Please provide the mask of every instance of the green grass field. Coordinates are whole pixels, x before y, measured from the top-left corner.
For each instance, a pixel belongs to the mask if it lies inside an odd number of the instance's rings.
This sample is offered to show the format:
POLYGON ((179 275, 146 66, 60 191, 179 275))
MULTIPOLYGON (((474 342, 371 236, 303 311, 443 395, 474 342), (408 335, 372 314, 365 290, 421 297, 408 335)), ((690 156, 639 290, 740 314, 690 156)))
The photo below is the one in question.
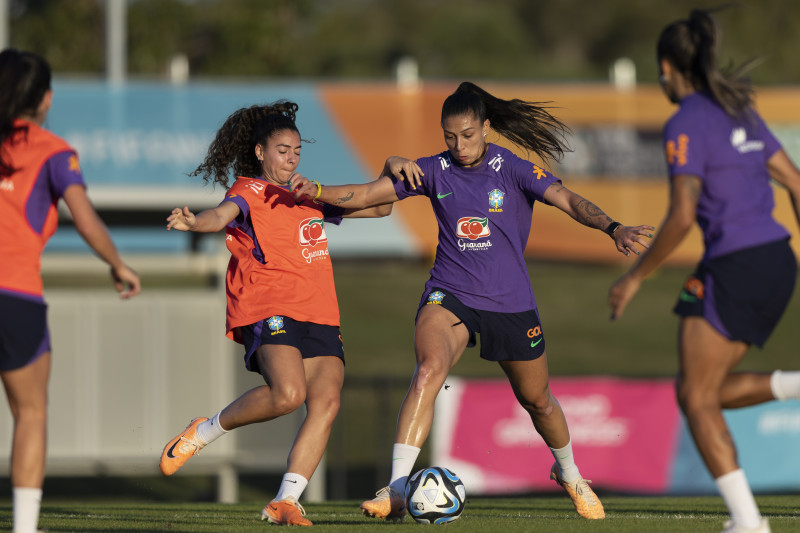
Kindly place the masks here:
MULTIPOLYGON (((305 506, 318 531, 371 531, 393 526, 361 517, 354 497, 371 495, 389 474, 384 458, 390 447, 396 411, 414 368, 413 319, 430 265, 423 261, 334 261, 347 361, 347 380, 341 409, 329 444, 328 478, 346 477, 347 494, 325 503, 305 506), (369 388, 390 391, 383 415, 362 411, 369 388)), ((676 341, 677 319, 670 311, 689 268, 666 268, 648 280, 622 319, 611 323, 606 302, 608 287, 624 271, 622 266, 560 263, 533 261, 528 265, 547 340, 547 350, 551 375, 610 375, 632 377, 662 377, 674 375, 677 369, 676 341)), ((261 507, 274 495, 280 477, 242 476, 241 500, 248 503, 233 505, 212 504, 215 494, 212 480, 190 478, 163 480, 47 479, 41 526, 51 531, 232 531, 255 531, 268 526, 258 520, 261 507)), ((626 497, 601 493, 607 512, 607 521, 585 521, 576 516, 568 497, 550 493, 522 498, 469 498, 464 516, 447 529, 463 531, 515 531, 719 532, 727 514, 719 497, 626 497)), ((751 350, 741 368, 762 371, 797 368, 797 347, 800 343, 800 297, 796 293, 785 316, 764 350, 751 350)), ((798 496, 765 495, 757 497, 775 532, 800 531, 798 496)), ((468 377, 502 377, 498 366, 479 359, 478 349, 468 349, 451 374, 468 377)), ((179 290, 198 287, 204 280, 151 277, 144 280, 145 290, 179 290)), ((46 278, 47 286, 83 284, 110 290, 106 278, 98 279, 46 278)), ((10 505, 7 498, 0 507, 0 530, 10 529, 10 505)), ((421 527, 409 519, 399 527, 421 527)), ((424 448, 418 464, 426 462, 428 450, 424 448)), ((11 493, 6 481, 3 494, 11 493)))
MULTIPOLYGON (((535 496, 528 498, 470 498, 460 519, 446 526, 448 531, 479 532, 603 532, 626 533, 671 532, 720 532, 727 513, 718 497, 604 497, 607 518, 601 521, 583 520, 575 512, 567 496, 535 496)), ((262 531, 269 525, 259 520, 262 503, 228 505, 209 503, 99 503, 65 502, 44 504, 39 526, 51 532, 63 531, 78 532, 247 532, 262 531)), ((358 511, 359 502, 350 500, 306 505, 307 516, 314 524, 314 531, 344 532, 349 531, 366 532, 440 527, 416 524, 409 516, 399 525, 364 518, 358 511)), ((795 496, 764 496, 757 498, 763 513, 768 516, 774 533, 797 531, 800 527, 800 517, 795 496)), ((9 530, 11 526, 10 506, 0 507, 0 529, 9 530)))

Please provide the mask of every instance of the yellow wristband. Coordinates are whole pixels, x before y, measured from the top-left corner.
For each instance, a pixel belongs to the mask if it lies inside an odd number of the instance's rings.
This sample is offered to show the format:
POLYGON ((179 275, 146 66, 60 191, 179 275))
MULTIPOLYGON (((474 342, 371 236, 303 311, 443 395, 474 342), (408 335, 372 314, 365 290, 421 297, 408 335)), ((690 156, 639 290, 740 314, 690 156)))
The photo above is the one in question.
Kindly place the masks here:
POLYGON ((316 180, 312 180, 312 182, 316 184, 317 188, 317 192, 313 199, 315 200, 319 198, 321 194, 322 190, 322 187, 319 181, 316 180))

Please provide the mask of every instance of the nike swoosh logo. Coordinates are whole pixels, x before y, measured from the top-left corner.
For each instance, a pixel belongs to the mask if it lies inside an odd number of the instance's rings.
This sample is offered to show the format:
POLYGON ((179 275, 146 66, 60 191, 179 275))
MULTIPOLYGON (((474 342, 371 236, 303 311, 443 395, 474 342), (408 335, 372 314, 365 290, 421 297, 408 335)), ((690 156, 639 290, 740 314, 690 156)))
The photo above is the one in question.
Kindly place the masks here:
POLYGON ((437 193, 437 199, 441 199, 446 197, 454 193, 452 192, 448 192, 450 193, 441 194, 443 193, 437 193))
POLYGON ((172 453, 180 441, 180 439, 174 443, 169 449, 166 454, 168 458, 173 459, 177 457, 172 453))
POLYGON ((542 343, 543 338, 540 338, 538 341, 534 342, 531 343, 530 347, 533 348, 537 346, 541 341, 542 343))
POLYGON ((296 480, 288 479, 285 481, 293 483, 297 483, 297 481, 296 480))

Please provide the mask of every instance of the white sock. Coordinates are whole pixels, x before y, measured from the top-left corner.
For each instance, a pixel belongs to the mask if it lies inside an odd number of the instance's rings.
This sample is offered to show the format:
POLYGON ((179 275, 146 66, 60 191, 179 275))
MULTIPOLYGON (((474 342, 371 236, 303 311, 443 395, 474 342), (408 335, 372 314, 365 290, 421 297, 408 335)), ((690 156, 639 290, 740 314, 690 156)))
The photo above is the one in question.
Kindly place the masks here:
POLYGON ((36 488, 31 488, 13 487, 13 533, 36 533, 38 529, 38 525, 41 501, 42 497, 42 489, 36 488))
POLYGON ((572 449, 571 440, 566 446, 558 449, 550 448, 551 452, 557 463, 560 471, 561 480, 568 482, 576 481, 580 477, 580 473, 575 463, 572 449))
POLYGON ((394 443, 392 453, 392 471, 389 486, 402 494, 405 492, 405 486, 413 468, 421 449, 416 447, 399 443, 394 443))
POLYGON ((196 431, 197 437, 204 446, 212 442, 221 436, 228 432, 219 424, 219 417, 221 412, 216 414, 213 418, 199 424, 196 431))
POLYGON ((715 479, 715 482, 735 524, 744 528, 757 528, 760 524, 761 520, 761 516, 751 490, 742 469, 738 469, 715 479))
POLYGON ((772 373, 770 380, 771 389, 774 397, 778 400, 795 399, 800 398, 800 371, 783 371, 777 370, 772 373))
POLYGON ((287 499, 294 499, 295 501, 299 501, 301 495, 305 489, 308 483, 307 479, 300 475, 295 473, 286 473, 283 477, 279 490, 273 501, 279 501, 287 499))

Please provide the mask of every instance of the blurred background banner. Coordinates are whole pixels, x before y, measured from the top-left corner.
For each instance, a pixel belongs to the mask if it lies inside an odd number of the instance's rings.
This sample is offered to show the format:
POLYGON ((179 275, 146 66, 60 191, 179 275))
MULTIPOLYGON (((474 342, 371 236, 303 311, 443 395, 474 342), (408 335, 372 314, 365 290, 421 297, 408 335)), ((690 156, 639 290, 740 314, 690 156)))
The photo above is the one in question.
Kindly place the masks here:
MULTIPOLYGON (((657 494, 714 493, 717 487, 703 465, 675 402, 673 382, 665 379, 571 378, 552 377, 550 384, 564 411, 568 422, 577 464, 583 476, 592 480, 595 489, 657 494)), ((528 414, 519 404, 505 380, 450 379, 437 400, 433 435, 432 464, 444 466, 458 473, 470 494, 509 494, 553 489, 549 474, 553 459, 546 445, 535 431, 528 414)), ((797 402, 773 403, 756 407, 724 412, 739 448, 742 465, 754 489, 760 491, 795 491, 800 489, 800 463, 792 445, 800 435, 800 407, 797 402)))
MULTIPOLYGON (((438 119, 443 99, 454 90, 456 83, 431 82, 409 90, 392 83, 196 83, 130 82, 119 86, 99 82, 61 81, 55 84, 55 102, 47 126, 77 148, 91 197, 100 211, 127 228, 119 238, 122 251, 184 251, 190 241, 159 231, 170 208, 187 204, 196 211, 217 205, 225 192, 187 175, 201 163, 217 129, 231 113, 242 107, 285 99, 299 104, 298 125, 304 141, 300 173, 326 184, 356 183, 377 178, 388 155, 416 158, 440 153, 445 148, 438 119)), ((641 87, 622 92, 609 85, 561 86, 494 83, 485 86, 500 97, 534 100, 553 99, 559 115, 574 129, 569 140, 573 150, 551 168, 567 185, 625 223, 659 225, 666 211, 668 188, 660 137, 660 126, 673 110, 655 86, 641 87)), ((331 251, 338 256, 433 256, 438 233, 428 199, 416 196, 395 205, 397 215, 386 219, 349 221, 332 232, 331 251)), ((554 209, 541 205, 535 209, 527 256, 586 261, 618 262, 624 260, 604 238, 554 209)), ((766 119, 774 121, 776 132, 792 152, 800 146, 800 91, 768 91, 760 98, 766 119)), ((669 261, 680 264, 695 263, 702 251, 699 231, 696 227, 669 261)), ((86 251, 78 236, 68 230, 55 235, 49 249, 55 251, 86 251)), ((796 235, 797 228, 786 194, 779 194, 776 215, 796 235)), ((525 158, 530 156, 492 133, 492 141, 509 147, 525 158)))
MULTIPOLYGON (((389 154, 417 158, 445 150, 440 121, 441 103, 464 80, 474 81, 497 96, 544 103, 572 129, 565 159, 549 168, 570 187, 625 224, 661 224, 669 195, 661 137, 662 125, 675 110, 659 88, 654 41, 665 22, 686 16, 697 0, 655 3, 607 0, 599 11, 594 2, 376 0, 321 2, 314 0, 0 0, 0 43, 44 55, 54 68, 54 105, 45 126, 77 148, 91 198, 132 267, 143 275, 145 294, 120 306, 108 285, 107 267, 90 255, 62 205, 59 229, 42 257, 54 346, 49 474, 63 476, 154 475, 161 445, 195 415, 208 414, 261 380, 241 370, 241 348, 224 338, 224 274, 228 256, 223 236, 163 231, 169 210, 186 205, 196 212, 217 205, 225 192, 188 176, 200 163, 218 127, 238 108, 285 98, 299 103, 297 122, 304 141, 300 173, 328 185, 375 179, 389 154), (128 437, 124 447, 110 445, 120 434, 128 437)), ((713 492, 713 486, 677 410, 670 377, 675 371, 675 317, 669 312, 683 280, 703 251, 696 227, 621 320, 609 327, 606 292, 626 261, 606 236, 577 224, 559 210, 538 204, 526 252, 532 283, 548 326, 552 387, 566 409, 581 471, 600 488, 650 493, 713 492)), ((347 379, 325 466, 313 478, 309 498, 364 498, 388 481, 395 417, 413 371, 413 320, 437 241, 437 227, 427 198, 410 198, 395 205, 392 216, 375 220, 349 220, 328 229, 347 350, 347 379)), ((438 399, 433 456, 426 445, 418 462, 450 466, 480 493, 559 489, 548 478, 552 458, 511 394, 500 370, 467 351, 438 399)), ((766 59, 752 71, 758 109, 795 161, 800 161, 800 34, 796 30, 800 1, 742 0, 743 7, 719 12, 725 35, 722 58, 737 65, 754 56, 766 59)), ((800 432, 798 401, 727 413, 753 489, 798 491, 799 460, 787 452, 800 432)), ((186 475, 214 474, 218 481, 217 499, 234 502, 241 474, 283 474, 286 453, 300 416, 238 430, 187 467, 186 475)), ((795 369, 800 308, 797 295, 768 349, 744 360, 745 370, 795 369)), ((796 253, 800 236, 786 194, 776 188, 776 216, 792 233, 796 253)), ((0 434, 10 435, 10 413, 0 409, 0 434)), ((488 139, 513 149, 493 132, 488 139)), ((0 445, 0 456, 9 455, 9 442, 0 445)))

